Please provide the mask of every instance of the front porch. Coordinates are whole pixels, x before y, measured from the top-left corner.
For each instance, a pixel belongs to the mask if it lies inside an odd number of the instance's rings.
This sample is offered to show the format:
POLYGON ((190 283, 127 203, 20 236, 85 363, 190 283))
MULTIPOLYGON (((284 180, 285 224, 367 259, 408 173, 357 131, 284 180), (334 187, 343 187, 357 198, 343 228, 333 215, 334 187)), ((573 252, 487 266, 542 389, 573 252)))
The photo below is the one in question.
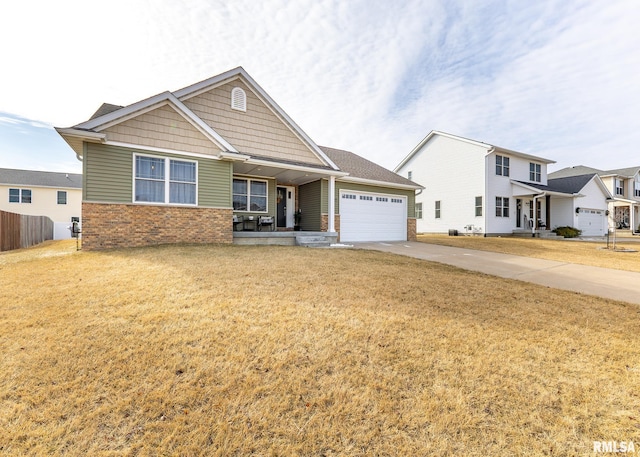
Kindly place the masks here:
POLYGON ((293 246, 322 247, 337 243, 338 239, 338 232, 306 231, 239 231, 233 233, 233 244, 242 245, 270 245, 293 246))

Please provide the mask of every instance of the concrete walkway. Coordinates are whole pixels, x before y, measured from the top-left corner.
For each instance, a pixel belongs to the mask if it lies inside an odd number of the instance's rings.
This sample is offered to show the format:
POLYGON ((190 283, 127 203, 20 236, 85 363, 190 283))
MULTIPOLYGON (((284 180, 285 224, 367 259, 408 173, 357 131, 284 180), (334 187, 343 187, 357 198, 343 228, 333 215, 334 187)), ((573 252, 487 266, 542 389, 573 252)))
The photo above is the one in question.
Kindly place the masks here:
POLYGON ((368 243, 353 243, 354 248, 376 250, 393 253, 446 264, 465 269, 502 277, 520 280, 555 288, 578 292, 633 303, 640 304, 640 273, 567 263, 506 254, 443 246, 417 242, 372 242, 368 243))

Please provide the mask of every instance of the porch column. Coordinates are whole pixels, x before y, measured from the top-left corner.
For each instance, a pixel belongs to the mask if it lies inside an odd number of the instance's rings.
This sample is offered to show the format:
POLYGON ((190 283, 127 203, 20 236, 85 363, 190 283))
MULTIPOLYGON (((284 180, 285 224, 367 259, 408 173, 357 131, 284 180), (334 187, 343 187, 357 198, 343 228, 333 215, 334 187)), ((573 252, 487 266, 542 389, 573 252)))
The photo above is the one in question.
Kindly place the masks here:
POLYGON ((551 197, 550 195, 546 195, 545 203, 546 221, 545 219, 546 228, 547 230, 551 230, 551 197))
POLYGON ((335 179, 334 175, 329 177, 328 204, 328 232, 335 232, 335 179))

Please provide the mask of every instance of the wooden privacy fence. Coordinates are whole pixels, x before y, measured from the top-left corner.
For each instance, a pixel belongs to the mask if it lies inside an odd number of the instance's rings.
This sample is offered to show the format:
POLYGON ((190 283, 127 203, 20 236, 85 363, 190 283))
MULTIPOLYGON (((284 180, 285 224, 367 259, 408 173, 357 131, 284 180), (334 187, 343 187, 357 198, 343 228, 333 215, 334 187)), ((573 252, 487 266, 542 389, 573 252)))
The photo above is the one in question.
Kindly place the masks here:
POLYGON ((47 240, 53 240, 54 225, 53 221, 48 217, 44 216, 30 216, 7 212, 0 211, 0 251, 6 251, 16 249, 29 247, 47 240))

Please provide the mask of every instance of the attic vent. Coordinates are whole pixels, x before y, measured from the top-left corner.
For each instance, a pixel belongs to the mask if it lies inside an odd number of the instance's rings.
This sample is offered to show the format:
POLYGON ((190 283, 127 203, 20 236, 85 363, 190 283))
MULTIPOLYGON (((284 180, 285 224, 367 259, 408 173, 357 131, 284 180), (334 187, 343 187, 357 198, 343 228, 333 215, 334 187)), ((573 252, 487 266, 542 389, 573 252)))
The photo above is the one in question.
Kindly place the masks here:
POLYGON ((234 87, 231 93, 231 108, 237 110, 246 112, 246 95, 243 89, 239 87, 234 87))

